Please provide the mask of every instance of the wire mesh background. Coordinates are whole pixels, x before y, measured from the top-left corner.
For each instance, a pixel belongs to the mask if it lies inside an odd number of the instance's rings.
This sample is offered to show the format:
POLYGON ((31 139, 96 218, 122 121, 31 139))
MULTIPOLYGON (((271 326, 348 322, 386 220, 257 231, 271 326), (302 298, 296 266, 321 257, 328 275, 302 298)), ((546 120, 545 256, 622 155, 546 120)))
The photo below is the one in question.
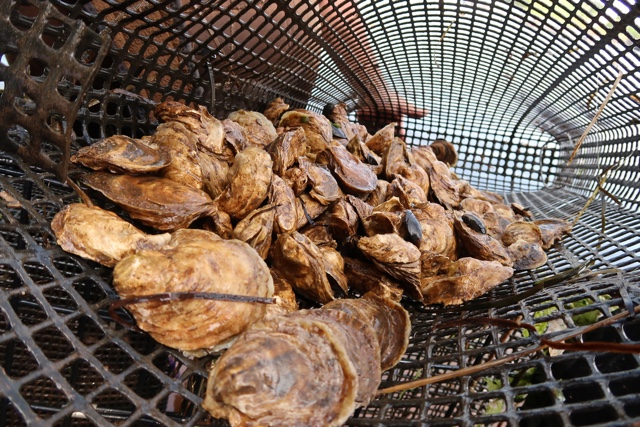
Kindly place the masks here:
MULTIPOLYGON (((514 332, 504 343, 505 331, 496 327, 463 326, 433 330, 436 322, 484 315, 522 320, 554 333, 575 329, 589 318, 605 318, 624 310, 626 300, 637 302, 640 278, 639 154, 640 110, 640 7, 633 2, 569 1, 357 1, 225 1, 95 0, 91 3, 54 0, 56 8, 71 19, 81 20, 96 32, 109 30, 111 45, 88 89, 66 82, 65 96, 87 92, 73 127, 75 148, 116 133, 139 137, 153 132, 157 123, 148 105, 111 92, 120 87, 156 100, 172 99, 205 105, 219 118, 238 108, 261 109, 277 95, 292 105, 320 111, 326 103, 345 102, 372 129, 397 118, 392 107, 406 100, 431 112, 422 119, 403 119, 405 138, 414 145, 445 137, 456 145, 461 157, 455 172, 476 186, 504 193, 509 199, 530 207, 537 217, 575 218, 605 168, 621 162, 603 186, 622 203, 605 202, 606 231, 601 233, 601 202, 594 203, 570 234, 550 252, 546 266, 518 274, 483 298, 488 301, 530 289, 535 281, 569 269, 594 256, 593 270, 616 269, 546 290, 511 306, 479 312, 456 312, 411 306, 413 329, 410 347, 399 365, 384 375, 383 386, 429 376, 496 359, 532 345, 534 339, 514 332), (621 71, 621 83, 571 166, 564 166, 574 145, 621 71)), ((0 425, 227 425, 209 418, 199 407, 210 359, 191 360, 145 336, 114 325, 106 310, 114 294, 110 285, 110 270, 61 251, 48 224, 63 205, 76 200, 74 192, 48 172, 7 153, 0 153, 0 187, 19 201, 19 208, 0 203, 0 425)), ((637 355, 539 352, 480 374, 384 396, 356 412, 349 426, 492 425, 627 425, 640 419, 640 360, 637 355)), ((640 321, 631 319, 584 336, 583 341, 640 342, 640 321)), ((34 2, 10 2, 11 24, 27 29, 36 21, 28 6, 34 2)), ((0 41, 0 67, 8 68, 14 50, 0 41)), ((46 29, 49 38, 64 37, 64 27, 53 21, 46 29)), ((54 143, 42 146, 51 159, 61 155, 54 143)), ((30 78, 46 80, 47 75, 27 68, 30 78)))

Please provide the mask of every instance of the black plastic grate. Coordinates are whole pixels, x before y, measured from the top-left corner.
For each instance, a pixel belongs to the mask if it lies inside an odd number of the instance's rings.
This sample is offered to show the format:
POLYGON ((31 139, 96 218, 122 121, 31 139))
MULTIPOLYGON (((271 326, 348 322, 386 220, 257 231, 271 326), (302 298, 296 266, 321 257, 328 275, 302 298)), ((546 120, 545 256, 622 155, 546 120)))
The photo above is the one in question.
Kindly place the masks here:
MULTIPOLYGON (((151 133, 157 124, 149 104, 112 92, 121 88, 156 100, 173 99, 207 106, 219 118, 238 108, 261 109, 277 95, 293 106, 321 111, 325 103, 346 102, 353 115, 372 129, 402 118, 402 131, 409 144, 423 144, 442 137, 454 143, 461 156, 455 172, 476 186, 504 193, 509 199, 531 208, 536 217, 574 219, 590 196, 603 169, 619 164, 603 186, 622 203, 605 202, 606 229, 602 233, 602 198, 597 198, 568 236, 550 251, 546 266, 520 273, 478 301, 490 301, 532 288, 536 280, 569 270, 594 256, 593 271, 609 271, 553 287, 510 306, 482 311, 449 311, 411 306, 413 332, 409 348, 400 364, 384 375, 384 386, 440 374, 483 363, 529 348, 535 339, 517 331, 504 340, 505 329, 469 325, 443 329, 435 326, 444 321, 486 316, 521 320, 556 335, 616 314, 640 302, 640 186, 640 50, 640 5, 626 1, 367 1, 320 1, 96 0, 89 2, 54 0, 50 3, 66 18, 43 30, 55 49, 71 37, 71 24, 79 19, 96 32, 109 30, 112 43, 89 86, 60 84, 55 91, 69 99, 81 89, 87 91, 75 120, 69 119, 78 146, 118 133, 138 137, 151 133), (621 83, 571 166, 565 166, 571 150, 621 71, 621 83), (423 118, 403 118, 392 108, 406 101, 431 112, 423 118)), ((75 193, 51 174, 3 151, 0 155, 0 187, 19 202, 19 207, 0 206, 0 425, 225 426, 200 409, 209 358, 191 360, 141 334, 120 328, 106 312, 113 295, 110 269, 65 253, 57 246, 48 222, 62 206, 77 200, 75 193)), ((468 376, 379 397, 348 421, 349 426, 548 426, 627 425, 640 421, 639 356, 565 352, 529 354, 510 364, 468 376)), ((640 342, 640 322, 635 317, 583 336, 584 341, 640 342)), ((18 26, 35 22, 23 7, 41 2, 8 1, 4 18, 18 26)), ((26 78, 46 81, 55 71, 40 66, 40 73, 26 78)), ((61 155, 49 140, 41 149, 57 160, 61 155)), ((18 51, 1 44, 6 63, 18 51)))

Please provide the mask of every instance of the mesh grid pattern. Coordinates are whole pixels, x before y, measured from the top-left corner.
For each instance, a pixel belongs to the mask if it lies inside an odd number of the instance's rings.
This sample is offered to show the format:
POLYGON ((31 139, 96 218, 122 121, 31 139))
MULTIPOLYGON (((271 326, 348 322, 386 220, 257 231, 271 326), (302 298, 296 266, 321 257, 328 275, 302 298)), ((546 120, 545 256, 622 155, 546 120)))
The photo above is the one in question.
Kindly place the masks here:
MULTIPOLYGON (((353 115, 373 130, 391 121, 401 121, 403 134, 410 144, 426 144, 439 137, 452 141, 461 155, 455 172, 478 187, 497 191, 532 210, 537 217, 575 218, 605 168, 620 162, 604 185, 622 204, 605 203, 606 229, 601 233, 601 200, 592 205, 567 237, 550 251, 547 264, 537 270, 520 272, 479 301, 490 301, 531 289, 536 281, 570 269, 595 256, 594 270, 613 270, 549 288, 512 305, 484 311, 458 311, 408 305, 414 325, 410 346, 399 365, 384 375, 383 386, 444 373, 494 360, 535 345, 533 337, 495 327, 463 326, 439 329, 440 322, 483 316, 520 319, 553 334, 564 334, 595 318, 607 318, 624 310, 628 300, 638 303, 640 284, 639 148, 640 96, 639 5, 629 1, 381 1, 315 1, 95 0, 91 2, 52 0, 55 9, 71 21, 80 20, 97 33, 108 29, 111 45, 89 85, 66 82, 66 94, 87 92, 72 128, 80 146, 117 133, 138 137, 152 133, 157 123, 148 104, 111 92, 125 88, 157 101, 168 99, 205 105, 219 118, 238 108, 260 109, 278 95, 293 106, 321 111, 325 103, 346 102, 353 115), (572 165, 565 166, 572 149, 621 70, 622 81, 572 165), (400 117, 394 107, 412 105, 431 110, 424 118, 400 117)), ((147 335, 125 330, 113 322, 106 311, 113 294, 110 270, 61 251, 48 224, 63 205, 77 200, 74 192, 51 174, 8 153, 0 153, 0 188, 18 200, 20 207, 0 206, 0 425, 225 426, 200 409, 210 358, 192 360, 154 342, 147 335)), ((639 356, 567 352, 529 354, 510 364, 473 375, 379 397, 348 421, 349 426, 446 426, 625 425, 640 421, 639 356)), ((632 318, 583 336, 583 341, 640 342, 640 321, 632 318)), ((36 0, 3 2, 23 17, 36 0)), ((43 144, 44 154, 60 156, 54 145, 43 144)))

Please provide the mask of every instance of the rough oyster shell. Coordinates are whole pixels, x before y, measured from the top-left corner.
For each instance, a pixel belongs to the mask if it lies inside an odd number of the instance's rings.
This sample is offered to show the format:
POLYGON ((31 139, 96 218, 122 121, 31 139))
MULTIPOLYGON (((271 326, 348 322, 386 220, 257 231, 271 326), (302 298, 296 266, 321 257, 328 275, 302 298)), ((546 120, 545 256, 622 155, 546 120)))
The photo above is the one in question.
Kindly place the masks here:
POLYGON ((251 145, 256 145, 263 148, 270 144, 278 136, 275 128, 272 122, 261 113, 254 111, 239 110, 229 113, 228 119, 239 124, 245 131, 247 142, 251 145))

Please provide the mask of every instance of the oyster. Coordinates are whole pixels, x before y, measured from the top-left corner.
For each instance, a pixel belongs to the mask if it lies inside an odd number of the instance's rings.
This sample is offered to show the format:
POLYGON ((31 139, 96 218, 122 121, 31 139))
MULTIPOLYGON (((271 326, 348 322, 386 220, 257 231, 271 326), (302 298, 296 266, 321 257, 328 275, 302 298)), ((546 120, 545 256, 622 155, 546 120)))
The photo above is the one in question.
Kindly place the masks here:
POLYGON ((216 210, 210 198, 204 191, 182 185, 164 178, 145 176, 116 175, 104 172, 94 172, 84 177, 84 182, 90 187, 102 193, 109 199, 121 207, 133 218, 148 226, 164 231, 171 231, 186 227, 197 218, 207 215, 211 215, 216 210))
POLYGON ((348 282, 344 272, 344 261, 342 256, 334 247, 328 246, 319 246, 319 249, 322 255, 327 276, 334 288, 338 287, 346 294, 348 291, 348 282))
POLYGON ((366 406, 373 398, 381 381, 381 355, 380 348, 375 331, 371 325, 354 316, 338 310, 324 309, 316 309, 312 310, 303 310, 290 315, 290 317, 298 317, 321 322, 330 328, 334 334, 344 346, 347 353, 355 368, 358 380, 355 400, 356 406, 366 406))
POLYGON ((206 152, 200 152, 198 157, 201 171, 204 189, 212 198, 216 198, 223 192, 229 181, 229 166, 227 162, 220 160, 215 156, 206 152))
POLYGON ((334 299, 334 294, 325 272, 324 258, 319 248, 304 235, 296 232, 290 234, 280 234, 276 240, 272 255, 272 268, 289 282, 295 291, 312 300, 322 303, 326 303, 334 299))
POLYGON ((169 165, 171 161, 167 153, 154 148, 148 144, 122 135, 115 135, 97 142, 89 146, 80 148, 76 154, 72 156, 70 160, 75 163, 79 163, 93 170, 107 170, 117 173, 128 173, 137 174, 155 172, 169 165))
POLYGON ((375 153, 380 156, 384 156, 387 151, 394 140, 394 136, 396 123, 391 123, 381 129, 374 135, 366 141, 366 146, 375 153))
POLYGON ((172 101, 166 101, 157 105, 155 109, 156 116, 165 122, 175 121, 181 123, 198 138, 198 148, 205 150, 220 157, 226 161, 234 156, 230 147, 226 146, 224 127, 220 121, 209 114, 205 107, 200 106, 196 109, 192 108, 180 103, 172 101))
POLYGON ((381 234, 369 237, 363 237, 359 240, 357 245, 364 255, 368 258, 381 270, 398 280, 406 291, 407 295, 419 301, 422 299, 419 289, 420 281, 420 251, 412 244, 406 241, 396 234, 381 234))
POLYGON ((298 216, 297 221, 296 229, 299 229, 308 224, 313 224, 313 221, 328 209, 328 205, 321 203, 306 193, 296 198, 296 211, 298 216))
POLYGON ((389 293, 395 301, 400 301, 403 291, 401 286, 391 277, 375 268, 371 263, 348 257, 343 257, 344 265, 344 270, 348 285, 362 294, 372 292, 379 295, 389 293))
POLYGON ((54 217, 51 223, 51 227, 56 237, 58 244, 66 251, 97 262, 108 267, 114 267, 119 260, 140 250, 160 248, 169 242, 172 236, 166 233, 158 235, 151 235, 144 233, 112 212, 100 208, 96 206, 88 206, 78 203, 73 203, 64 207, 54 217))
POLYGON ((249 143, 245 130, 240 124, 228 119, 222 120, 225 136, 225 143, 230 146, 236 155, 238 153, 247 147, 249 143))
POLYGON ((289 109, 289 104, 284 103, 283 99, 278 97, 273 101, 269 103, 263 113, 266 118, 271 121, 274 126, 277 126, 281 115, 289 109))
POLYGON ((322 310, 339 310, 356 317, 366 324, 372 325, 380 346, 381 358, 381 371, 385 371, 396 365, 400 360, 408 347, 411 325, 408 312, 399 304, 386 297, 369 292, 359 299, 339 299, 325 305, 322 310))
POLYGON ((282 133, 266 148, 273 161, 273 169, 274 173, 282 177, 289 168, 294 165, 298 158, 304 155, 307 149, 304 130, 303 128, 298 128, 294 130, 282 133))
POLYGON ((387 180, 391 180, 409 165, 407 157, 407 148, 405 142, 398 138, 394 138, 389 145, 382 158, 382 162, 384 174, 387 180))
POLYGON ((355 408, 355 400, 358 384, 357 372, 342 341, 325 322, 285 314, 265 319, 241 336, 233 345, 211 368, 203 406, 214 418, 226 418, 233 427, 284 426, 335 427, 342 426, 355 408))
POLYGON ((295 294, 291 285, 282 276, 272 269, 270 269, 274 285, 274 304, 267 305, 267 312, 264 317, 271 316, 280 315, 296 311, 298 310, 298 305, 295 294))
POLYGON ((501 242, 486 234, 474 230, 464 223, 461 217, 463 216, 459 213, 454 220, 454 227, 460 246, 465 249, 468 255, 481 260, 485 260, 489 261, 493 260, 497 261, 506 266, 513 266, 513 261, 504 247, 501 242))
POLYGON ((458 158, 456 150, 453 144, 443 139, 437 139, 429 146, 435 155, 438 161, 441 161, 449 167, 453 167, 457 164, 458 158))
POLYGON ((507 226, 502 236, 502 241, 504 245, 509 246, 517 241, 521 239, 527 242, 542 244, 542 234, 540 229, 536 223, 519 221, 520 222, 514 222, 507 226))
POLYGON ((197 149, 197 139, 193 133, 187 130, 185 126, 178 122, 170 122, 159 125, 152 139, 153 143, 165 152, 169 153, 171 163, 161 171, 161 176, 181 184, 198 189, 203 189, 203 176, 197 149))
POLYGON ((287 185, 291 188, 296 196, 297 197, 299 196, 305 191, 308 184, 308 177, 306 172, 300 168, 292 167, 286 171, 283 177, 282 177, 287 185))
POLYGON ((397 175, 395 179, 389 185, 387 197, 398 197, 403 207, 407 209, 411 209, 417 206, 424 204, 428 202, 426 194, 422 188, 416 184, 401 176, 397 175))
POLYGON ((561 239, 564 234, 570 232, 572 227, 570 223, 567 221, 559 219, 544 219, 532 221, 540 228, 542 236, 542 246, 545 250, 551 248, 556 241, 561 239))
POLYGON ((421 287, 424 298, 425 304, 459 305, 466 301, 474 299, 484 294, 509 278, 513 275, 513 269, 502 265, 496 261, 486 261, 465 257, 451 263, 447 269, 446 274, 432 277, 422 278, 421 287))
POLYGON ((457 248, 457 244, 454 231, 453 221, 442 206, 432 203, 422 205, 419 209, 416 209, 412 211, 416 218, 420 223, 422 230, 423 237, 419 247, 421 252, 430 252, 442 255, 452 260, 456 259, 457 248))
POLYGON ((257 208, 267 198, 272 176, 272 167, 273 163, 269 155, 262 148, 255 146, 250 146, 236 155, 234 162, 229 171, 229 183, 223 192, 214 200, 220 209, 236 219, 242 219, 250 212, 257 208))
POLYGON ((364 200, 369 204, 374 207, 379 205, 387 200, 388 188, 390 184, 387 180, 378 180, 377 182, 376 189, 368 195, 369 196, 364 200))
POLYGON ((307 146, 309 155, 313 158, 318 154, 330 146, 333 136, 332 125, 326 117, 310 111, 301 109, 286 111, 281 117, 279 125, 281 127, 294 129, 302 127, 305 132, 307 146))
POLYGON ((362 195, 366 195, 375 189, 377 184, 377 178, 369 166, 361 162, 354 156, 341 146, 332 146, 320 154, 326 155, 330 169, 334 174, 341 185, 341 187, 347 194, 362 195))
POLYGON ((232 233, 232 237, 247 243, 260 255, 262 259, 266 259, 271 246, 275 212, 275 205, 267 205, 253 211, 243 218, 236 226, 232 233))
POLYGON ((514 262, 513 267, 516 270, 528 270, 537 268, 545 264, 547 260, 547 256, 539 243, 535 242, 531 242, 524 239, 520 239, 508 246, 507 251, 514 262))
POLYGON ((425 170, 429 177, 431 190, 438 201, 446 207, 458 207, 462 196, 458 187, 452 177, 449 168, 443 163, 437 159, 430 147, 421 146, 412 148, 411 152, 417 164, 425 170))
POLYGON ((325 112, 325 116, 345 134, 347 140, 352 140, 355 136, 361 140, 366 140, 368 136, 368 133, 365 126, 351 122, 348 118, 345 103, 340 103, 332 106, 324 107, 329 111, 325 112))
POLYGON ((292 189, 279 176, 274 174, 272 178, 271 184, 268 196, 269 203, 275 205, 275 219, 274 230, 278 233, 289 233, 296 230, 298 217, 296 198, 292 189))
POLYGON ((324 214, 323 218, 326 218, 325 222, 331 229, 332 234, 336 237, 337 240, 341 241, 357 234, 359 222, 358 214, 352 205, 346 200, 346 199, 342 198, 330 205, 329 209, 324 214))
POLYGON ((228 119, 239 124, 244 129, 248 144, 252 145, 256 145, 263 148, 270 144, 278 136, 275 128, 272 122, 261 113, 254 111, 239 110, 229 113, 228 119))
MULTIPOLYGON (((120 260, 113 272, 113 284, 119 295, 124 298, 170 292, 210 292, 263 297, 271 297, 273 293, 273 282, 267 266, 254 250, 245 243, 235 240, 218 240, 206 238, 183 242, 177 246, 156 250, 144 250, 120 260)), ((146 331, 157 341, 170 347, 189 351, 210 350, 238 334, 263 317, 266 311, 266 304, 195 299, 180 301, 157 301, 133 304, 128 307, 141 329, 146 331)))
POLYGON ((336 180, 326 168, 310 162, 306 157, 300 157, 298 161, 300 168, 306 172, 311 188, 308 194, 322 204, 327 205, 337 200, 342 197, 342 193, 336 180))

